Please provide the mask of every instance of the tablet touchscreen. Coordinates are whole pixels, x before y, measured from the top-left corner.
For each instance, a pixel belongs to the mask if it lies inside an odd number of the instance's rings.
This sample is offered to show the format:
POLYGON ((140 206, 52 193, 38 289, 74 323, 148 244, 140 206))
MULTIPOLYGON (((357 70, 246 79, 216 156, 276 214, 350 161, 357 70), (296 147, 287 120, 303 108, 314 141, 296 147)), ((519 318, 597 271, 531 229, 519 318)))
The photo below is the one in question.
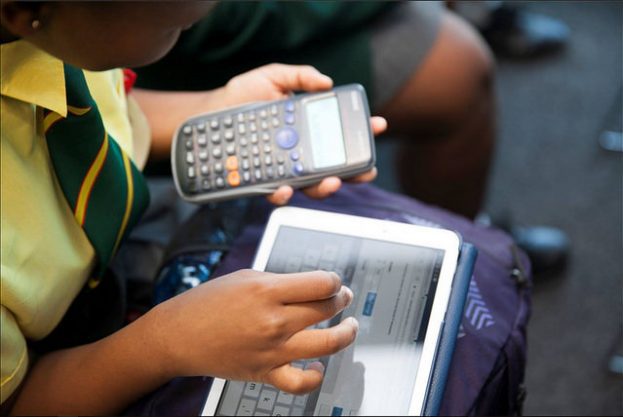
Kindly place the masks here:
MULTIPOLYGON (((322 269, 336 271, 353 291, 355 297, 350 307, 329 322, 321 323, 318 328, 337 324, 343 317, 355 316, 361 325, 355 344, 345 350, 328 358, 320 358, 326 369, 321 388, 305 396, 293 396, 260 384, 229 381, 226 386, 216 411, 218 415, 405 415, 409 412, 424 340, 444 255, 444 250, 305 229, 281 225, 265 269, 270 272, 285 273, 322 269)), ((304 367, 302 362, 293 365, 304 367)))

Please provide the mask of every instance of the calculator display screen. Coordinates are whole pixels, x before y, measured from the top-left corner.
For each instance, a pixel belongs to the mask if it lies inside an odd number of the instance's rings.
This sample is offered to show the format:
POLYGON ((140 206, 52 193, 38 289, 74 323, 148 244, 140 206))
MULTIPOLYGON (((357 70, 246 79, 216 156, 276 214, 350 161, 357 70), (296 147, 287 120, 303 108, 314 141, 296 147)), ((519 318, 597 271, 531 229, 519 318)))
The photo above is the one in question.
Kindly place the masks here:
POLYGON ((320 169, 342 165, 346 163, 346 156, 345 147, 338 103, 336 96, 323 99, 315 100, 306 104, 306 111, 314 168, 320 169))

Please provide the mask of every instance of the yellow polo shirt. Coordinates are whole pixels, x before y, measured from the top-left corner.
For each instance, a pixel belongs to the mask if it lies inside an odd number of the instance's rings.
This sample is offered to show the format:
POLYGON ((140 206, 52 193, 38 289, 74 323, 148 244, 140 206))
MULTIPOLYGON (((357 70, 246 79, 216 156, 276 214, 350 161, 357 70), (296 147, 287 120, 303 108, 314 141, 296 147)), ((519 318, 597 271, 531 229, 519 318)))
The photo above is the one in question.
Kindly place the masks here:
MULTIPOLYGON (((95 252, 82 229, 75 220, 54 173, 42 128, 42 115, 44 107, 66 117, 67 111, 63 63, 23 40, 1 45, 1 252, 0 256, 1 340, 1 402, 5 401, 22 381, 28 367, 27 339, 36 340, 43 338, 55 328, 86 281, 95 262, 95 252)), ((133 129, 128 116, 128 106, 121 69, 97 73, 84 71, 88 86, 100 110, 106 128, 128 155, 134 158, 133 129)), ((139 166, 144 163, 147 149, 142 147, 139 166)))

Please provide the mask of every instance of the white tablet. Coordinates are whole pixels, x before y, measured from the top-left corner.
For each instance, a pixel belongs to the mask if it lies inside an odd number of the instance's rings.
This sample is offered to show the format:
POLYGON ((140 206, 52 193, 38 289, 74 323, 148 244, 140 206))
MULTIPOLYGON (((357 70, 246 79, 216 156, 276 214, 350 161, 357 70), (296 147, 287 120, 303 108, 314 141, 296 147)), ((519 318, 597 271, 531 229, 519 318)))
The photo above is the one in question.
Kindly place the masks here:
MULTIPOLYGON (((319 325, 324 327, 336 324, 346 317, 353 316, 359 321, 360 329, 355 343, 340 353, 320 359, 326 367, 322 386, 311 394, 294 396, 266 384, 215 379, 203 410, 202 415, 328 415, 332 416, 371 415, 419 415, 423 412, 459 253, 460 238, 451 231, 388 221, 292 207, 275 209, 271 216, 256 255, 252 269, 286 273, 321 269, 335 271, 353 291, 355 298, 349 307, 333 319, 319 325)), ((292 364, 304 368, 305 360, 292 364)))

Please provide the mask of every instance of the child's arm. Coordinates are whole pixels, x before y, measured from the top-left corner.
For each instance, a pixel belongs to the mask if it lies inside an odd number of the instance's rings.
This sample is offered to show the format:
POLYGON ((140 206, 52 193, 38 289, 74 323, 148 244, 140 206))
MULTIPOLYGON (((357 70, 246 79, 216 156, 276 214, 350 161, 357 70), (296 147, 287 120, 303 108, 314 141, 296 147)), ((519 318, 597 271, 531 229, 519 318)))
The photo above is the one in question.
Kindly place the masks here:
POLYGON ((352 294, 335 274, 322 271, 281 275, 245 270, 211 281, 161 304, 130 325, 110 336, 95 343, 51 353, 41 358, 33 367, 24 383, 12 412, 19 415, 34 414, 88 415, 117 413, 136 399, 176 376, 206 375, 270 383, 281 389, 295 393, 307 392, 317 387, 322 381, 322 369, 317 366, 302 370, 289 366, 290 361, 303 358, 315 358, 337 352, 354 341, 358 326, 352 317, 332 328, 323 330, 305 330, 308 326, 334 316, 352 302, 352 294))

